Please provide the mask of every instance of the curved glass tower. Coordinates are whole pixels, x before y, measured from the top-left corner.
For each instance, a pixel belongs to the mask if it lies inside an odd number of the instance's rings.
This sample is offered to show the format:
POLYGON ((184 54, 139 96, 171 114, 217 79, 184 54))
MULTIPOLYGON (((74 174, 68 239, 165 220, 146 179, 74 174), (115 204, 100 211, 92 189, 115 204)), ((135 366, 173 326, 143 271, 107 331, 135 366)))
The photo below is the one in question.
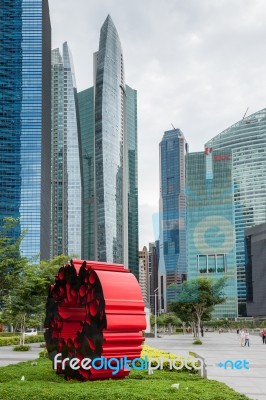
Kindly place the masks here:
POLYGON ((82 187, 82 258, 107 262, 122 263, 138 277, 138 180, 137 115, 137 91, 125 85, 123 56, 121 45, 117 31, 109 14, 101 28, 99 50, 94 55, 94 86, 78 93, 82 187))
POLYGON ((78 129, 76 104, 77 100, 76 95, 76 85, 72 57, 67 43, 63 43, 63 59, 58 48, 52 51, 52 222, 51 241, 52 257, 61 254, 81 256, 81 179, 78 129))
POLYGON ((126 144, 124 131, 125 127, 124 111, 125 105, 125 94, 123 56, 120 40, 114 24, 109 14, 101 29, 99 49, 96 59, 95 110, 95 183, 96 205, 96 217, 97 223, 95 227, 97 260, 120 263, 124 262, 127 266, 127 241, 123 239, 127 232, 127 197, 125 186, 127 180, 125 176, 126 160, 124 152, 126 144))
POLYGON ((236 244, 236 255, 238 278, 238 296, 239 304, 243 304, 239 309, 239 315, 243 314, 244 310, 244 304, 246 300, 245 254, 244 241, 244 229, 262 223, 266 221, 266 183, 265 179, 266 171, 266 108, 249 116, 238 122, 216 136, 207 143, 206 147, 216 150, 227 149, 232 149, 234 194, 235 214, 236 244))

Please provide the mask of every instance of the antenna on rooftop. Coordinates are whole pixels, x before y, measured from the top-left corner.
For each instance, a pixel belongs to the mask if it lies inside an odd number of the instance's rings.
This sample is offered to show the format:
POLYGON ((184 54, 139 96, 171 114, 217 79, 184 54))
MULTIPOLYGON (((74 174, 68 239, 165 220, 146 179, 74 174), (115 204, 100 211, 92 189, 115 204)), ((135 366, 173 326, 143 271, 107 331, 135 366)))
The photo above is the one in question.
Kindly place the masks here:
POLYGON ((247 107, 247 109, 243 117, 242 122, 244 120, 248 111, 249 107, 247 107))
POLYGON ((174 130, 175 129, 176 129, 172 123, 171 124, 174 130))

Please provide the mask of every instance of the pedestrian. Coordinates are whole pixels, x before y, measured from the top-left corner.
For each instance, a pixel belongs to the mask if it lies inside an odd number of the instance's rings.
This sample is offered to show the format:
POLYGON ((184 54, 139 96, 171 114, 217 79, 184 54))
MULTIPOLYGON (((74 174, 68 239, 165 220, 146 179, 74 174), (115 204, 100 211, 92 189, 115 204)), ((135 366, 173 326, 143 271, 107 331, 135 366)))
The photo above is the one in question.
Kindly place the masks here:
POLYGON ((245 331, 241 329, 239 333, 240 343, 241 347, 243 347, 245 343, 245 331))
POLYGON ((264 344, 266 344, 266 329, 264 329, 262 334, 263 336, 262 335, 263 343, 264 344))
POLYGON ((249 334, 248 330, 246 330, 245 334, 244 332, 245 341, 245 345, 244 346, 248 345, 248 347, 250 347, 249 334))
POLYGON ((237 329, 237 336, 239 333, 239 329, 237 329))

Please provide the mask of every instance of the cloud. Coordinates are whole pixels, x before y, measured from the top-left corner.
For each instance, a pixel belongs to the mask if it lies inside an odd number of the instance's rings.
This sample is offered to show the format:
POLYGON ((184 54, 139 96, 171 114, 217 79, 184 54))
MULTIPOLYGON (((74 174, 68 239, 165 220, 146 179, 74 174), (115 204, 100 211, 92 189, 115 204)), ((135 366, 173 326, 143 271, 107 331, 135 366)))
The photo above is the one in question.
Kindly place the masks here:
POLYGON ((247 108, 250 114, 266 106, 265 90, 266 86, 266 56, 264 40, 266 36, 266 2, 262 0, 164 0, 145 0, 139 1, 121 0, 50 0, 54 45, 58 46, 67 39, 71 47, 74 59, 78 87, 79 91, 92 85, 92 54, 98 47, 100 28, 109 12, 112 16, 120 37, 124 53, 126 80, 127 84, 138 90, 139 156, 140 247, 153 240, 152 223, 152 213, 158 211, 159 195, 159 144, 165 130, 171 129, 171 123, 182 130, 189 144, 190 151, 201 151, 206 141, 242 118, 247 108))

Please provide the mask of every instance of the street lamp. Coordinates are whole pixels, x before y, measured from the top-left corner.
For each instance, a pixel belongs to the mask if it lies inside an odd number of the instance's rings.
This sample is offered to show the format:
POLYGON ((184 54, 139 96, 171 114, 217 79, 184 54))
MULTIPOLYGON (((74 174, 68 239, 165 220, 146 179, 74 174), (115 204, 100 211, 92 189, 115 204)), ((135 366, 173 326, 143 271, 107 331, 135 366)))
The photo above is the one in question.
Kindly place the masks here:
POLYGON ((159 287, 158 287, 154 290, 155 304, 155 338, 157 338, 157 294, 159 287))

